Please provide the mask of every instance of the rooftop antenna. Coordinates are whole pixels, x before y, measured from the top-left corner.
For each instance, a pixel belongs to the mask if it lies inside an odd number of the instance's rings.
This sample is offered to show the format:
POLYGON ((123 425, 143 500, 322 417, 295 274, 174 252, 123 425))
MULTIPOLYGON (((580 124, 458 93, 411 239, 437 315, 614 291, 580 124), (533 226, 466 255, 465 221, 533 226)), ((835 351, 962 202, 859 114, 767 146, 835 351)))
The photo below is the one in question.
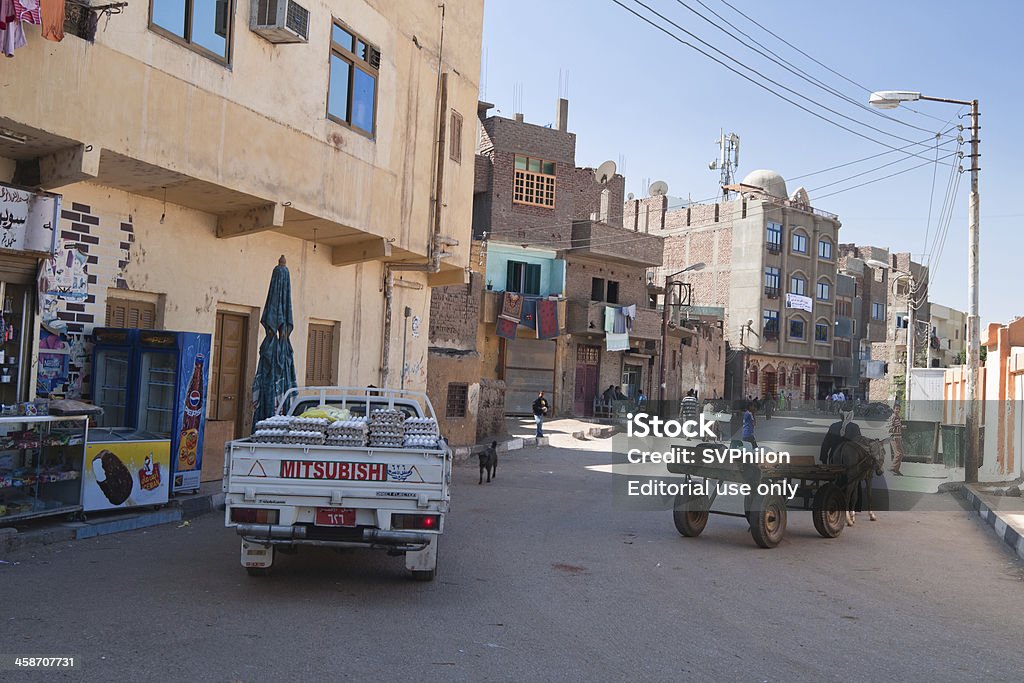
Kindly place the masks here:
POLYGON ((723 199, 729 199, 729 191, 724 187, 734 183, 735 170, 739 165, 739 154, 740 138, 736 133, 725 134, 721 128, 720 137, 715 143, 720 147, 719 157, 708 164, 710 170, 720 170, 720 184, 723 189, 723 199))

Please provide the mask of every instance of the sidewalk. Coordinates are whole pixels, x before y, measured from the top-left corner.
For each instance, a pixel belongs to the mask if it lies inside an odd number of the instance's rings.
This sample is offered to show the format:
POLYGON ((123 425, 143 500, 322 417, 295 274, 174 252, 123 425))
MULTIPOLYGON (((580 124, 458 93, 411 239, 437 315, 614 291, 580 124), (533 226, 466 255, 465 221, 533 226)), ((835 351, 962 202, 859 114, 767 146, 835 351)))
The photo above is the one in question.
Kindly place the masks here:
POLYGON ((33 545, 41 545, 71 541, 172 523, 182 524, 192 519, 224 508, 224 495, 221 491, 221 481, 202 483, 199 493, 179 495, 166 505, 158 509, 149 508, 90 513, 85 521, 67 521, 67 517, 44 518, 15 527, 0 527, 0 558, 14 550, 33 545))
POLYGON ((994 488, 981 484, 968 484, 961 487, 958 493, 980 516, 993 530, 996 535, 1021 558, 1024 559, 1024 498, 1017 496, 995 495, 995 491, 1002 493, 1006 486, 994 488))

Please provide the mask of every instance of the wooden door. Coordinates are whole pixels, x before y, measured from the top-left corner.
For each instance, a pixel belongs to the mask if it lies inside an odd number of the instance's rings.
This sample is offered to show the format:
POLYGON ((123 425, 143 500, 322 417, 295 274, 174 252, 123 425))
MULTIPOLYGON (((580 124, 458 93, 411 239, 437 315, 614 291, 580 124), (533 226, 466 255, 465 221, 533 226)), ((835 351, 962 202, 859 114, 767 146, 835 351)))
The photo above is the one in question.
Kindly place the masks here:
POLYGON ((210 384, 211 419, 234 422, 233 439, 242 434, 244 416, 243 409, 243 397, 246 391, 245 378, 245 367, 247 349, 248 316, 243 314, 218 312, 215 332, 210 384))
POLYGON ((576 375, 574 401, 574 414, 581 416, 593 416, 593 400, 597 396, 598 370, 598 365, 578 365, 576 369, 576 375))

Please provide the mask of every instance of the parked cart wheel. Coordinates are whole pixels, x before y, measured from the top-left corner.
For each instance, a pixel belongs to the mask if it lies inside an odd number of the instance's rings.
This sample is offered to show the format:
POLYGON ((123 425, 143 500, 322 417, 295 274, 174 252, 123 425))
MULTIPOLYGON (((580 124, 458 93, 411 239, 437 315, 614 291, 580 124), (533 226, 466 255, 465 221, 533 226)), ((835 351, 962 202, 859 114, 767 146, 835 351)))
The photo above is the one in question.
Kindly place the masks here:
POLYGON ((709 518, 707 499, 703 496, 685 495, 676 495, 673 511, 673 521, 678 532, 685 537, 695 537, 700 535, 706 526, 709 518))
POLYGON ((757 495, 754 500, 751 514, 752 520, 750 531, 756 544, 763 548, 773 548, 782 540, 787 522, 787 513, 785 501, 780 495, 761 496, 757 495))
POLYGON ((816 493, 813 500, 812 515, 814 525, 819 534, 826 538, 835 538, 841 534, 845 526, 845 511, 844 496, 842 490, 834 484, 826 483, 816 493))

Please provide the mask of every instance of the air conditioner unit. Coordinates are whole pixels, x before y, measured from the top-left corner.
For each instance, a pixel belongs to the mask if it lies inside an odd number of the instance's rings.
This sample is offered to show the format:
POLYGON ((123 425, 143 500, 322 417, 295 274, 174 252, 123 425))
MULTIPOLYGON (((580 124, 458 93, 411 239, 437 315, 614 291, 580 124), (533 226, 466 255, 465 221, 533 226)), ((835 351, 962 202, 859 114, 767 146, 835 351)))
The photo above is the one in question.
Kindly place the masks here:
POLYGON ((302 6, 290 0, 252 0, 250 22, 250 29, 272 43, 295 43, 308 41, 309 23, 309 11, 302 6))

